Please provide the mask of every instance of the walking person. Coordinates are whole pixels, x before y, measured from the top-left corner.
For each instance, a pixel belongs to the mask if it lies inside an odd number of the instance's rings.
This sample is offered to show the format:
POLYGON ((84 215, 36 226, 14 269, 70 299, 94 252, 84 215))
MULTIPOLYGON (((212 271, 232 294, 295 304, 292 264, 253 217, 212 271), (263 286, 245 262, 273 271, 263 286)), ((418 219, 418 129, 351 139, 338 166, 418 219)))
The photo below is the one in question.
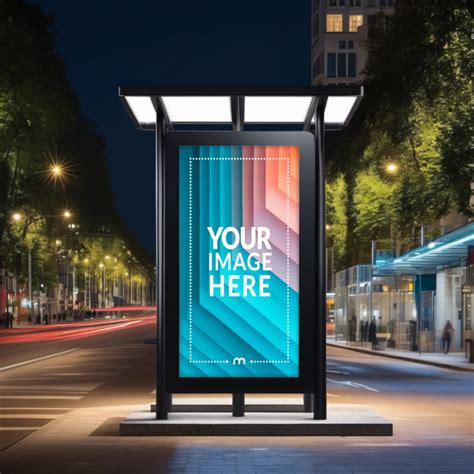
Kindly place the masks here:
POLYGON ((376 350, 377 348, 377 328, 375 320, 375 316, 371 322, 369 326, 369 340, 372 344, 372 350, 376 350))
POLYGON ((13 325, 14 317, 13 313, 12 313, 7 310, 7 328, 13 328, 13 325))
POLYGON ((443 351, 445 351, 445 355, 449 353, 452 337, 453 327, 450 321, 448 320, 445 325, 443 329, 442 337, 443 345, 443 351))

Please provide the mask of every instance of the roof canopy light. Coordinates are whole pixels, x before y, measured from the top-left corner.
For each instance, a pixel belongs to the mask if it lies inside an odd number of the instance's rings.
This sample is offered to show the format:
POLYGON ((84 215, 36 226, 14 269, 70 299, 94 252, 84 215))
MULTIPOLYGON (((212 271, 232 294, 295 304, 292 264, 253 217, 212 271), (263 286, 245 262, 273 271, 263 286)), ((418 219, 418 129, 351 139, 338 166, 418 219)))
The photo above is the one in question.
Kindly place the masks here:
POLYGON ((303 123, 311 103, 312 97, 308 96, 290 96, 286 97, 280 96, 265 96, 259 97, 249 96, 245 98, 245 122, 250 123, 303 123))
POLYGON ((169 127, 173 128, 174 123, 182 126, 209 125, 230 125, 233 120, 256 125, 286 124, 292 126, 300 124, 303 130, 309 130, 309 120, 317 103, 325 103, 324 119, 328 130, 340 129, 347 125, 363 97, 363 86, 267 87, 162 87, 126 87, 120 89, 120 94, 132 119, 139 128, 153 131, 156 120, 156 108, 161 109, 169 127))
POLYGON ((329 96, 327 100, 325 111, 324 115, 325 123, 334 124, 345 124, 350 117, 357 99, 357 96, 329 96))
POLYGON ((230 96, 163 96, 162 99, 171 122, 192 123, 232 123, 230 96))
POLYGON ((154 124, 156 121, 156 112, 150 97, 148 96, 126 96, 125 98, 135 118, 139 124, 154 124))

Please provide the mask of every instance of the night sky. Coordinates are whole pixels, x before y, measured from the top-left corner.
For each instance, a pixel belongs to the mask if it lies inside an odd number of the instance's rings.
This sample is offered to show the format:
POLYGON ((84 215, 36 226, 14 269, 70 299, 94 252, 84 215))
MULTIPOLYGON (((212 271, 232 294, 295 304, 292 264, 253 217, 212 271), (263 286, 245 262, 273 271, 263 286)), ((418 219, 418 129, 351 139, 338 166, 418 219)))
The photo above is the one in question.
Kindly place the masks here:
POLYGON ((118 99, 118 85, 310 85, 310 0, 246 0, 232 1, 220 0, 182 1, 144 0, 31 0, 54 16, 58 50, 67 65, 70 81, 82 104, 83 113, 94 121, 105 138, 114 191, 117 195, 117 207, 131 229, 149 252, 154 255, 154 133, 136 131, 118 99))

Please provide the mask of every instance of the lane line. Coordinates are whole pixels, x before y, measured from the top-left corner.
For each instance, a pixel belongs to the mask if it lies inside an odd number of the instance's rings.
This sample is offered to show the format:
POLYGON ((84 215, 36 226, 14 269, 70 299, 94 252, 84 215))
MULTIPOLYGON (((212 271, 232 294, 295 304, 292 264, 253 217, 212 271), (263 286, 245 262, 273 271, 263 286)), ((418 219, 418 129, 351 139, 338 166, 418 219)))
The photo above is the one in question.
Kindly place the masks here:
MULTIPOLYGON (((50 407, 52 408, 44 407, 1 407, 0 409, 0 413, 4 411, 16 411, 27 410, 52 411, 65 411, 65 412, 74 410, 75 409, 71 407, 63 408, 58 408, 50 407)), ((51 415, 55 415, 53 412, 51 415)))
POLYGON ((62 416, 62 414, 0 414, 0 420, 3 419, 50 419, 52 420, 60 416, 62 416))
POLYGON ((362 388, 367 390, 369 391, 378 392, 380 391, 376 389, 360 383, 348 381, 338 381, 333 379, 327 378, 327 380, 331 382, 348 386, 356 388, 362 388))
POLYGON ((16 395, 0 395, 0 399, 14 399, 31 400, 35 399, 42 400, 56 399, 58 400, 62 399, 69 400, 79 400, 85 397, 83 395, 79 396, 57 395, 20 395, 22 396, 16 395))
POLYGON ((64 391, 87 392, 93 390, 102 384, 100 383, 79 383, 75 384, 74 383, 70 384, 64 385, 59 384, 55 385, 20 385, 0 384, 0 390, 21 390, 56 391, 64 391))
POLYGON ((349 372, 334 370, 328 370, 327 368, 326 372, 329 373, 345 375, 350 375, 349 372))
POLYGON ((8 366, 0 367, 0 372, 26 365, 43 360, 51 358, 68 353, 79 350, 78 348, 74 348, 74 349, 67 350, 41 357, 18 363, 14 364, 8 366))
POLYGON ((35 431, 42 427, 40 426, 36 426, 32 427, 0 427, 0 431, 35 431))
POLYGON ((36 381, 55 380, 60 380, 60 377, 21 377, 17 378, 13 377, 13 378, 2 379, 5 381, 36 381))

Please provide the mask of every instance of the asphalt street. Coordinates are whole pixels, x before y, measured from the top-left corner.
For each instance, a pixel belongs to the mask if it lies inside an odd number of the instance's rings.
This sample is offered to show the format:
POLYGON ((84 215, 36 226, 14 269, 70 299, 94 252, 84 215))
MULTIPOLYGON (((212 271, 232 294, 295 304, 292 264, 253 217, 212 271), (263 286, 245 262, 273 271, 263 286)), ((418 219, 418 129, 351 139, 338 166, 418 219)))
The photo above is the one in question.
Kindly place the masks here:
POLYGON ((154 398, 155 346, 143 342, 155 336, 154 318, 139 317, 132 320, 70 325, 63 327, 31 330, 27 339, 19 332, 0 332, 0 472, 4 474, 20 472, 48 473, 53 472, 236 472, 379 472, 472 473, 474 464, 473 440, 474 378, 472 374, 353 352, 338 348, 328 348, 328 402, 336 404, 362 404, 394 423, 394 437, 320 437, 286 437, 268 438, 206 437, 130 438, 118 436, 118 423, 131 411, 145 408, 154 398))

